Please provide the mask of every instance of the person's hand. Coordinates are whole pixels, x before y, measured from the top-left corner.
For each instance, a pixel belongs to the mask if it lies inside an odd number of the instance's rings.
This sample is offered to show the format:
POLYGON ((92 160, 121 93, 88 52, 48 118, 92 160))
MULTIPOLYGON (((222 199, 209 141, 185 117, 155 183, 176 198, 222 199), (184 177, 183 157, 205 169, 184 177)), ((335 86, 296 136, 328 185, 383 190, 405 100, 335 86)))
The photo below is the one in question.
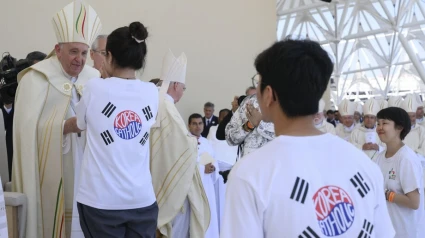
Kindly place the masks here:
POLYGON ((210 163, 206 165, 205 166, 205 174, 210 174, 214 172, 215 170, 215 166, 210 163))
POLYGON ((81 131, 77 126, 77 118, 75 117, 71 117, 65 121, 63 133, 65 135, 71 133, 81 133, 82 129, 81 131))
POLYGON ((246 115, 251 124, 255 127, 257 127, 261 121, 262 119, 262 115, 260 111, 251 104, 248 103, 246 106, 246 115))
POLYGON ((362 150, 371 150, 371 143, 366 143, 362 146, 362 150))
POLYGON ((371 150, 374 150, 379 151, 379 145, 377 144, 371 144, 370 148, 371 146, 371 150))

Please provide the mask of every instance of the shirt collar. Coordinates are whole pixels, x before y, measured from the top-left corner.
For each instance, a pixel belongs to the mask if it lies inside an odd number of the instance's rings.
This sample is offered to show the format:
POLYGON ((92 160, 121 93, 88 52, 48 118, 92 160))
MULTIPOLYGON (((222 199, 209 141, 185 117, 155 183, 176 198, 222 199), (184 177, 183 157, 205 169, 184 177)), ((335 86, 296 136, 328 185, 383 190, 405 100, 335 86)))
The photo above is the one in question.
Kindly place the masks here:
POLYGON ((166 99, 173 103, 175 103, 174 99, 168 94, 166 94, 166 99))

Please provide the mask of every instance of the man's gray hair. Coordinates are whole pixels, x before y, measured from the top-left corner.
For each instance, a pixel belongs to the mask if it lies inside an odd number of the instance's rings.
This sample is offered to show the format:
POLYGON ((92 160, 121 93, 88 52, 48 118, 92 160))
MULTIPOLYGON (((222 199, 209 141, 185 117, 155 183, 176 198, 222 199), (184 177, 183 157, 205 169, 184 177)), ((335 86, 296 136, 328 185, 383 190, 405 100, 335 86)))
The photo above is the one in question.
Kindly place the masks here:
POLYGON ((215 107, 213 103, 209 102, 208 102, 204 104, 204 108, 214 108, 215 107))
POLYGON ((94 41, 93 42, 91 46, 91 50, 97 50, 98 48, 98 43, 99 39, 105 39, 109 36, 105 34, 101 34, 103 35, 98 35, 94 41))

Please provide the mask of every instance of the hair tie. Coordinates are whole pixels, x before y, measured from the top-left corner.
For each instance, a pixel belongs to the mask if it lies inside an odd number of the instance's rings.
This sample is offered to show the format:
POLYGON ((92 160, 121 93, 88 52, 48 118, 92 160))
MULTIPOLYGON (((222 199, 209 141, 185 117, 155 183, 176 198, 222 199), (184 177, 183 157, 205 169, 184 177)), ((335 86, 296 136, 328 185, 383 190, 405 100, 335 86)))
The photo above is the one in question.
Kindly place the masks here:
POLYGON ((145 41, 146 40, 139 40, 135 37, 133 35, 132 37, 136 42, 140 44, 141 43, 145 41))

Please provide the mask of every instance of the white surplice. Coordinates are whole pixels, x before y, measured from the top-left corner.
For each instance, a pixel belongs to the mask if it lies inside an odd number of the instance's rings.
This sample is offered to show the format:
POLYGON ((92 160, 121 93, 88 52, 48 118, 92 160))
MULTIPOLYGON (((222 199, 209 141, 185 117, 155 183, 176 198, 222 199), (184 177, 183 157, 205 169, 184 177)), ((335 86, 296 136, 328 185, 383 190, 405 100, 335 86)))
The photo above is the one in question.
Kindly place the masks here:
MULTIPOLYGON (((205 172, 205 165, 199 164, 199 171, 201 175, 202 179, 203 186, 209 203, 211 215, 210 223, 208 228, 205 234, 205 238, 219 238, 219 234, 216 197, 215 189, 215 185, 219 177, 219 167, 216 159, 213 164, 216 169, 213 173, 207 174, 205 172)), ((211 157, 215 158, 215 154, 213 148, 207 139, 201 136, 198 140, 198 163, 200 158, 203 153, 208 153, 211 157)))
MULTIPOLYGON (((236 162, 238 146, 229 146, 226 140, 218 140, 216 137, 216 133, 219 126, 214 126, 210 128, 210 130, 207 139, 209 140, 215 154, 215 158, 218 163, 218 171, 226 171, 231 169, 236 162)), ((217 181, 215 184, 216 197, 217 207, 217 216, 219 221, 218 226, 219 224, 219 232, 221 231, 223 214, 224 214, 225 197, 226 189, 226 185, 222 176, 219 176, 217 181)))

